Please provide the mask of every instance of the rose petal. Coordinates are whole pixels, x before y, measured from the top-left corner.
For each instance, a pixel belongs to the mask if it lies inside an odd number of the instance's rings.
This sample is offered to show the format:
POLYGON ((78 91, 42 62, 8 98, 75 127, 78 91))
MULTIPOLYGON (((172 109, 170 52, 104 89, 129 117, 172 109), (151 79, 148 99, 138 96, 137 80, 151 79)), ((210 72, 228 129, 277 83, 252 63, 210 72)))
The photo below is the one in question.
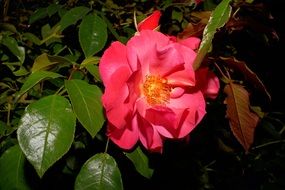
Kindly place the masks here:
MULTIPOLYGON (((144 30, 140 32, 140 35, 132 37, 128 42, 127 45, 130 50, 127 50, 136 54, 139 62, 141 66, 143 76, 149 74, 149 65, 157 61, 157 49, 161 49, 166 46, 170 43, 170 41, 168 37, 159 32, 154 31, 150 30, 144 30)), ((138 63, 134 63, 136 64, 131 66, 132 68, 136 68, 138 63)), ((133 58, 129 58, 133 60, 135 59, 133 58)))
POLYGON ((138 117, 139 134, 139 138, 144 147, 149 150, 153 152, 160 152, 161 154, 163 145, 162 143, 162 139, 158 132, 156 131, 150 123, 138 114, 137 119, 138 117))
POLYGON ((185 90, 185 89, 180 87, 176 87, 171 90, 170 98, 178 98, 182 96, 184 94, 185 90))
POLYGON ((127 101, 132 102, 132 104, 134 104, 136 100, 140 95, 141 91, 140 87, 142 83, 142 77, 141 70, 136 70, 138 71, 133 72, 131 76, 129 78, 127 82, 127 83, 129 90, 129 96, 127 101))
POLYGON ((100 75, 102 80, 106 87, 111 82, 110 79, 113 73, 119 69, 121 67, 125 67, 123 68, 129 69, 128 63, 127 60, 127 55, 126 46, 119 42, 115 42, 111 44, 111 45, 104 53, 100 60, 99 69, 100 75))
POLYGON ((141 97, 139 98, 138 98, 135 104, 135 107, 138 113, 143 117, 145 117, 146 113, 146 110, 151 108, 151 107, 147 102, 145 97, 141 97))
POLYGON ((167 77, 169 84, 173 85, 174 86, 194 86, 195 84, 195 74, 192 65, 196 56, 196 54, 193 50, 182 45, 176 45, 176 48, 180 53, 183 57, 184 61, 184 69, 180 71, 174 72, 167 76, 167 77))
POLYGON ((151 74, 158 75, 164 77, 170 74, 184 69, 184 61, 183 57, 179 51, 179 48, 176 47, 179 46, 177 43, 172 43, 162 48, 156 50, 156 58, 155 56, 156 61, 151 62, 150 65, 150 70, 151 74))
POLYGON ((181 138, 185 136, 191 132, 202 119, 206 113, 205 106, 205 101, 203 95, 200 91, 196 91, 198 92, 193 92, 190 94, 185 94, 179 98, 175 99, 171 99, 169 105, 170 105, 172 110, 176 113, 177 119, 177 138, 181 138))
POLYGON ((192 49, 193 50, 199 49, 198 48, 201 40, 198 38, 194 37, 190 37, 182 40, 179 40, 179 43, 185 46, 187 46, 187 47, 192 49))
POLYGON ((122 128, 126 123, 125 119, 130 112, 132 112, 131 104, 130 103, 132 102, 125 102, 129 95, 129 92, 128 87, 126 82, 128 78, 129 72, 128 74, 129 70, 125 68, 127 67, 121 67, 110 76, 110 81, 114 81, 112 82, 111 82, 105 87, 105 91, 102 97, 102 102, 106 110, 106 115, 108 119, 112 124, 118 128, 122 128))
POLYGON ((124 149, 131 149, 137 142, 139 137, 137 125, 137 119, 134 115, 133 119, 128 122, 127 127, 120 129, 117 128, 111 124, 108 125, 108 130, 107 134, 110 139, 116 144, 120 147, 124 149))
POLYGON ((196 78, 197 82, 196 86, 201 90, 205 97, 209 98, 214 99, 217 97, 219 91, 220 85, 218 77, 211 71, 207 68, 209 67, 202 67, 204 68, 199 68, 196 72, 196 78))
POLYGON ((161 12, 158 10, 155 11, 149 16, 142 21, 138 24, 138 31, 147 30, 153 30, 157 28, 159 24, 159 20, 161 16, 161 12))
POLYGON ((150 122, 153 126, 162 136, 170 138, 173 138, 175 133, 175 127, 177 118, 176 117, 175 113, 170 109, 166 107, 160 106, 156 106, 156 107, 146 110, 146 112, 145 119, 150 122))

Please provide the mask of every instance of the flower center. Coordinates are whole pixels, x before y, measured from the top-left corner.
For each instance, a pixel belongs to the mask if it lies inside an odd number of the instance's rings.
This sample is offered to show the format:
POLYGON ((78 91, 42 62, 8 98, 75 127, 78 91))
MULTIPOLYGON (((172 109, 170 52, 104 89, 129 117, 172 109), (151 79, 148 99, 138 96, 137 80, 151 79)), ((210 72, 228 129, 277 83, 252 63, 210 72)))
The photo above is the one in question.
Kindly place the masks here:
POLYGON ((170 98, 170 96, 171 88, 169 84, 167 84, 167 79, 157 76, 148 75, 147 74, 146 79, 143 85, 143 92, 146 97, 147 101, 150 105, 164 105, 169 102, 170 98))

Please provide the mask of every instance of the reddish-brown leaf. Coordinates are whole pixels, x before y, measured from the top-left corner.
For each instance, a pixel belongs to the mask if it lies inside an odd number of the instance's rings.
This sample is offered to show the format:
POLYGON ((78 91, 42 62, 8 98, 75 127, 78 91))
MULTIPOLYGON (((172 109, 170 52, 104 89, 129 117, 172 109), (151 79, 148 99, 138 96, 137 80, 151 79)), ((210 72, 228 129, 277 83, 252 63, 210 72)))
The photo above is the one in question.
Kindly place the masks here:
POLYGON ((231 82, 225 86, 224 91, 227 95, 225 102, 227 105, 227 117, 229 120, 231 130, 236 138, 243 147, 244 148, 247 153, 252 144, 254 139, 254 134, 259 118, 257 115, 250 111, 250 108, 249 95, 245 88, 242 86, 231 82))
POLYGON ((236 58, 232 57, 220 57, 221 60, 225 63, 231 68, 242 73, 251 84, 261 92, 265 94, 268 98, 270 101, 271 99, 271 97, 264 84, 263 83, 255 73, 247 66, 246 62, 237 60, 236 58))

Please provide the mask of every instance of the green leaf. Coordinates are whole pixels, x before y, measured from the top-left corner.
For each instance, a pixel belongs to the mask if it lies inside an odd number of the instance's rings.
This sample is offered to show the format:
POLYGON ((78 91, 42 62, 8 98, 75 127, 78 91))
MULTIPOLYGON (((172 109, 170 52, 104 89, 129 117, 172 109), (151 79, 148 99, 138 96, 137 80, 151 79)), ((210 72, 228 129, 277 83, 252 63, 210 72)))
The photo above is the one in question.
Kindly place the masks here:
POLYGON ((47 46, 54 42, 61 42, 60 38, 59 40, 59 35, 57 33, 59 32, 60 28, 60 26, 56 25, 52 28, 51 28, 49 24, 44 25, 41 29, 41 33, 42 37, 41 44, 45 43, 47 46))
POLYGON ((216 0, 204 0, 203 3, 203 9, 206 11, 211 11, 215 9, 217 5, 216 2, 217 4, 216 0))
POLYGON ((75 131, 76 119, 72 111, 71 106, 68 100, 63 97, 56 95, 52 95, 43 98, 29 105, 26 109, 23 116, 20 121, 19 127, 17 131, 18 139, 21 148, 24 153, 29 161, 34 167, 41 178, 46 171, 50 167, 66 153, 69 149, 73 141, 75 131))
POLYGON ((11 190, 15 189, 20 190, 26 190, 30 189, 27 181, 25 177, 25 170, 24 172, 25 166, 25 161, 26 161, 25 157, 20 148, 19 145, 15 145, 4 152, 0 159, 0 189, 7 190, 11 190))
POLYGON ((66 13, 64 15, 60 21, 59 24, 61 27, 60 26, 60 31, 62 31, 69 26, 75 24, 79 20, 85 15, 89 12, 89 8, 81 6, 77 7, 76 7, 70 10, 66 13))
POLYGON ((73 107, 73 109, 78 119, 83 126, 89 133, 92 137, 94 137, 102 127, 104 120, 103 109, 101 101, 101 96, 102 94, 100 88, 94 85, 90 85, 84 81, 80 80, 73 79, 75 80, 70 80, 65 82, 65 86, 67 90, 69 96, 73 107))
POLYGON ((195 70, 199 68, 202 61, 205 56, 210 48, 212 43, 212 41, 216 32, 219 28, 223 27, 230 17, 231 15, 231 11, 232 9, 230 5, 231 0, 223 0, 215 9, 212 14, 209 20, 207 25, 204 30, 203 35, 202 41, 196 58, 193 64, 193 66, 195 70))
POLYGON ((32 69, 32 72, 35 72, 41 70, 46 70, 52 66, 52 65, 59 64, 63 65, 66 64, 71 64, 69 60, 65 59, 64 57, 58 56, 52 56, 45 53, 43 53, 35 59, 32 69))
MULTIPOLYGON (((4 122, 0 120, 0 138, 2 138, 4 136, 7 129, 7 126, 5 122, 4 124, 4 122)), ((7 92, 9 91, 5 91, 5 95, 3 92, 0 96, 0 104, 2 102, 3 94, 7 97, 7 92)))
POLYGON ((106 24, 108 29, 111 33, 116 39, 117 40, 123 43, 126 43, 126 40, 122 39, 125 37, 119 35, 116 31, 114 27, 113 26, 113 25, 105 16, 103 12, 95 12, 99 14, 106 24))
POLYGON ((29 24, 32 24, 37 21, 46 17, 47 15, 47 13, 46 8, 41 8, 37 9, 30 17, 29 20, 29 24))
POLYGON ((100 73, 99 72, 99 67, 96 65, 89 64, 84 67, 88 70, 88 71, 94 78, 96 81, 101 81, 100 73))
POLYGON ((41 45, 41 41, 38 37, 31 33, 24 33, 23 36, 28 40, 32 42, 37 45, 41 45))
POLYGON ((25 67, 21 66, 20 67, 18 70, 14 71, 13 72, 14 75, 17 76, 24 76, 29 74, 29 73, 26 69, 25 67))
POLYGON ((56 4, 50 4, 47 8, 47 13, 49 17, 50 17, 56 13, 61 9, 62 5, 56 4))
POLYGON ((13 24, 7 23, 0 23, 0 30, 9 31, 13 33, 18 33, 16 28, 13 24))
POLYGON ((41 81, 45 79, 50 78, 54 79, 55 78, 62 77, 61 75, 56 73, 45 71, 39 71, 32 73, 27 79, 23 85, 18 93, 17 92, 16 101, 19 98, 30 89, 41 81))
POLYGON ((107 39, 107 26, 103 19, 102 19, 98 16, 94 14, 90 14, 86 16, 85 16, 82 21, 79 28, 79 39, 81 47, 82 48, 86 58, 92 56, 101 50, 105 46, 107 39))
POLYGON ((99 153, 101 154, 97 154, 89 159, 83 166, 80 171, 76 179, 75 184, 75 190, 122 190, 123 186, 120 172, 114 159, 109 155, 105 153, 99 153))
POLYGON ((176 11, 178 10, 174 10, 172 13, 171 19, 172 18, 174 20, 178 20, 176 21, 181 22, 183 19, 183 12, 180 10, 176 11))
POLYGON ((149 163, 148 158, 143 152, 140 148, 141 147, 137 147, 134 151, 130 153, 126 152, 125 155, 131 160, 135 167, 138 172, 142 175, 147 178, 149 178, 151 177, 153 173, 153 169, 149 168, 149 163))
POLYGON ((25 59, 25 51, 24 47, 18 46, 18 45, 17 41, 13 38, 8 36, 6 36, 2 38, 2 44, 6 46, 18 59, 21 63, 23 63, 25 59))
POLYGON ((87 66, 87 65, 91 65, 98 64, 100 60, 100 57, 89 57, 85 59, 84 59, 80 65, 80 68, 83 68, 87 66))

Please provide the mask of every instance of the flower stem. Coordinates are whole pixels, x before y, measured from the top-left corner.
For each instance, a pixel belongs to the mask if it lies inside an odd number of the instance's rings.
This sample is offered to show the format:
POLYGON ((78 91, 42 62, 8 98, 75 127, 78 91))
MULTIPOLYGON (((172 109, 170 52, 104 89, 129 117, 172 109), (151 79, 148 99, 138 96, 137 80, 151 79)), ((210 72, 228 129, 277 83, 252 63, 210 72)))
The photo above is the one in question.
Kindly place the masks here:
POLYGON ((265 147, 273 144, 284 143, 285 143, 285 140, 275 140, 277 141, 272 141, 256 146, 252 148, 255 149, 256 149, 265 147))
POLYGON ((107 153, 108 148, 109 144, 109 139, 108 137, 106 144, 104 153, 107 153))

